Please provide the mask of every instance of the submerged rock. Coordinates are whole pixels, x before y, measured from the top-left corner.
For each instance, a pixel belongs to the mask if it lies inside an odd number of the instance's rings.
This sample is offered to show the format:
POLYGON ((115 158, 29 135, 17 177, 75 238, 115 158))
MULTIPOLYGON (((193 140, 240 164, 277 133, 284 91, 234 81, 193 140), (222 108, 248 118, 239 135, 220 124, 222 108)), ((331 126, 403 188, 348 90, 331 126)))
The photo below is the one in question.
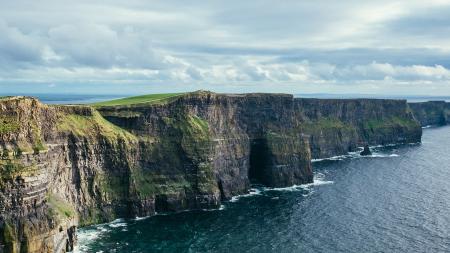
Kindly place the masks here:
POLYGON ((368 145, 366 145, 365 144, 364 149, 360 154, 360 155, 365 156, 373 155, 372 154, 372 153, 368 145))

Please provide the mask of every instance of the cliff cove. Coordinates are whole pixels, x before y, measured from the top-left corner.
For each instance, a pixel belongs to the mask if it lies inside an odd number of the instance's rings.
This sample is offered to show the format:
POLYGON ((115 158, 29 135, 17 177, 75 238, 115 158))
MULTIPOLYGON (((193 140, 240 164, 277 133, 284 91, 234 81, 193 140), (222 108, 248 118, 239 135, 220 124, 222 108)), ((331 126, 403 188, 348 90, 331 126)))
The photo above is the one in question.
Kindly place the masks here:
POLYGON ((112 221, 116 219, 152 216, 158 213, 171 213, 186 210, 219 209, 222 204, 236 196, 248 193, 254 183, 267 187, 281 188, 314 183, 314 175, 311 161, 355 152, 365 145, 373 146, 415 143, 421 142, 422 126, 448 123, 448 105, 444 102, 408 104, 405 100, 371 99, 316 99, 296 98, 288 94, 221 94, 204 91, 141 97, 88 105, 46 105, 31 97, 6 97, 0 99, 0 145, 1 151, 0 198, 0 250, 7 252, 70 252, 76 244, 76 229, 80 227, 112 221))

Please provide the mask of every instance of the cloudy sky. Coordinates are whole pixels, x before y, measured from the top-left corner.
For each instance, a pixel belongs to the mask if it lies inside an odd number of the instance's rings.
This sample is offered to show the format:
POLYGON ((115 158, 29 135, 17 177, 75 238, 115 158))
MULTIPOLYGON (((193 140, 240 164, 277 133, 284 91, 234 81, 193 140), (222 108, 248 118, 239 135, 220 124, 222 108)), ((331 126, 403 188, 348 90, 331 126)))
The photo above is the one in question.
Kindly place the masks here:
POLYGON ((450 0, 381 0, 375 1, 353 0, 279 1, 275 0, 227 1, 128 1, 56 1, 0 0, 0 93, 36 92, 111 93, 125 94, 206 89, 223 92, 247 92, 252 91, 302 93, 353 93, 419 95, 450 95, 450 0))

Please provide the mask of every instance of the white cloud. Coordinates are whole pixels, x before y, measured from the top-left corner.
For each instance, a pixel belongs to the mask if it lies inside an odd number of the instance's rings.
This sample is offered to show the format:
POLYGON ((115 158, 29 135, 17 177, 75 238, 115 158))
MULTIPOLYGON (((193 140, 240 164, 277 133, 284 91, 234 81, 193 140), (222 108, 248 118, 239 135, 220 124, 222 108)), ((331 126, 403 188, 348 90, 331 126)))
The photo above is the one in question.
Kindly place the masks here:
POLYGON ((422 80, 426 80, 430 81, 437 80, 441 80, 450 81, 450 71, 441 65, 429 66, 418 65, 402 66, 394 65, 387 63, 380 63, 374 62, 367 65, 360 65, 342 68, 336 70, 337 79, 350 80, 422 80))
POLYGON ((225 85, 241 86, 255 83, 255 89, 278 91, 280 85, 296 89, 294 85, 316 85, 318 91, 340 89, 347 84, 356 89, 374 90, 377 85, 381 87, 388 82, 399 84, 403 82, 415 83, 414 89, 419 92, 421 83, 424 91, 430 82, 441 87, 450 86, 450 40, 448 11, 450 7, 450 2, 441 0, 382 1, 334 1, 330 0, 308 1, 211 1, 191 2, 188 6, 182 1, 111 1, 100 3, 84 0, 73 2, 47 0, 36 2, 20 1, 3 1, 0 11, 0 83, 16 82, 45 82, 54 84, 76 82, 122 82, 127 84, 140 82, 177 83, 181 89, 188 84, 208 84, 212 89, 225 85))
POLYGON ((41 56, 41 42, 39 38, 28 35, 19 30, 18 28, 9 26, 6 22, 0 20, 0 32, 1 36, 0 43, 0 61, 4 61, 4 64, 12 63, 13 64, 24 62, 32 62, 39 61, 41 56))

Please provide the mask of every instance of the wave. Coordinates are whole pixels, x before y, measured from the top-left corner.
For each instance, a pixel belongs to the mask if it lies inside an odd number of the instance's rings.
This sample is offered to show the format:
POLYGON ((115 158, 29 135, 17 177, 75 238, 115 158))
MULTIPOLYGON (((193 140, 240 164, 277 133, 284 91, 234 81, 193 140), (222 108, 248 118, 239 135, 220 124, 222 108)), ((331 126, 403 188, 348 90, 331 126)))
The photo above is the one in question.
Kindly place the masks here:
MULTIPOLYGON (((312 188, 318 186, 326 185, 335 183, 333 181, 325 180, 325 175, 322 173, 314 173, 313 183, 304 184, 300 185, 294 185, 286 187, 265 187, 251 188, 249 193, 241 195, 233 196, 229 202, 236 202, 242 198, 250 197, 259 195, 263 195, 266 192, 274 191, 287 192, 302 191, 306 191, 307 193, 302 195, 305 197, 308 196, 312 193, 312 188)), ((270 198, 274 199, 278 199, 280 197, 276 196, 270 198)))
POLYGON ((105 234, 113 230, 110 228, 120 227, 118 226, 123 226, 123 219, 118 219, 109 223, 99 224, 86 229, 80 230, 77 233, 77 238, 78 242, 75 246, 73 252, 74 253, 80 253, 91 252, 88 246, 90 242, 92 242, 100 238, 105 234))
POLYGON ((310 190, 311 188, 311 187, 324 185, 333 184, 334 182, 335 181, 330 181, 318 179, 314 179, 313 183, 304 184, 300 185, 295 185, 288 187, 271 188, 267 188, 263 191, 295 191, 310 190))
POLYGON ((376 158, 380 158, 395 157, 399 157, 399 155, 397 154, 388 154, 378 153, 374 152, 375 153, 371 153, 373 154, 368 156, 363 156, 361 157, 376 158))
POLYGON ((271 188, 267 187, 263 190, 266 191, 295 191, 306 190, 310 190, 312 187, 317 186, 332 184, 335 182, 333 181, 325 180, 325 175, 321 173, 315 173, 314 176, 313 182, 311 183, 299 185, 294 185, 289 187, 271 188))
POLYGON ((126 223, 116 223, 112 224, 109 224, 108 226, 113 228, 124 227, 128 226, 128 224, 126 223))
POLYGON ((255 188, 251 188, 249 191, 249 193, 240 195, 234 196, 228 201, 231 202, 235 202, 239 200, 240 198, 244 198, 257 195, 261 195, 262 191, 262 189, 255 188))
POLYGON ((311 161, 312 163, 324 161, 341 161, 345 159, 352 158, 356 158, 360 157, 359 152, 349 152, 348 154, 335 156, 331 157, 316 159, 312 159, 311 161))
POLYGON ((225 210, 226 206, 225 208, 225 204, 224 206, 223 204, 218 207, 220 208, 210 209, 202 209, 200 210, 208 212, 215 211, 220 211, 225 210))
MULTIPOLYGON (((376 158, 393 157, 397 157, 400 155, 396 154, 389 154, 381 152, 377 152, 376 150, 382 148, 390 147, 394 147, 399 145, 401 144, 385 144, 387 145, 383 145, 369 146, 372 150, 372 154, 370 155, 364 156, 360 155, 360 153, 363 149, 363 147, 357 147, 358 151, 350 152, 347 153, 347 154, 336 156, 326 158, 314 159, 311 160, 312 163, 324 161, 341 161, 346 159, 367 158, 376 158)), ((415 145, 418 143, 408 143, 408 145, 415 145)))
POLYGON ((146 216, 140 217, 136 216, 133 220, 138 221, 147 219, 151 217, 153 216, 146 216))

